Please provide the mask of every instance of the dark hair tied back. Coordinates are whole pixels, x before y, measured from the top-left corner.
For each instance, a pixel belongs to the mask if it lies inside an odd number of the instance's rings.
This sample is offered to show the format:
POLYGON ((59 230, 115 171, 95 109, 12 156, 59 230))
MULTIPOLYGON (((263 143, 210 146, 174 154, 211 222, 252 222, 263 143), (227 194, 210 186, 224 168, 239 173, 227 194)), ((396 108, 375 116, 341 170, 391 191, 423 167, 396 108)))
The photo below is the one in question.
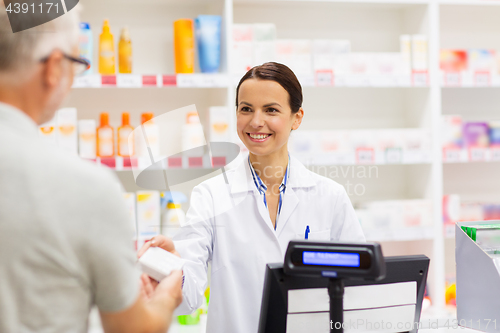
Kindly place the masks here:
POLYGON ((297 78, 291 69, 285 65, 274 62, 268 62, 258 66, 256 66, 249 70, 241 79, 237 87, 236 94, 236 107, 238 107, 238 95, 241 84, 246 80, 255 78, 255 79, 275 81, 279 84, 288 92, 290 105, 292 113, 298 112, 302 105, 303 99, 301 86, 297 78))

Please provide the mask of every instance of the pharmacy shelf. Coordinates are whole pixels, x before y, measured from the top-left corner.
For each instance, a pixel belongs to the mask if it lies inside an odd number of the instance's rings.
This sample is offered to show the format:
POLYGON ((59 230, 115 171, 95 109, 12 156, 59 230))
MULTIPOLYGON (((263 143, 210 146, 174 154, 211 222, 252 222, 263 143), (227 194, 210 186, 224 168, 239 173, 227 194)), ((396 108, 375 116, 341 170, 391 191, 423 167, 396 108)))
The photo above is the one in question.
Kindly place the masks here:
MULTIPOLYGON (((149 75, 127 74, 107 75, 91 74, 80 76, 75 78, 72 88, 143 88, 166 87, 191 88, 228 88, 232 79, 233 85, 237 85, 242 76, 230 76, 226 74, 206 74, 197 73, 193 74, 185 74, 167 75, 157 74, 149 75)), ((401 87, 405 88, 412 87, 428 87, 428 73, 415 73, 411 75, 389 76, 380 75, 336 76, 329 72, 326 78, 324 73, 320 73, 315 75, 301 75, 298 77, 303 87, 392 87, 396 88, 401 87)))
POLYGON ((500 2, 497 0, 438 0, 439 5, 452 5, 473 6, 488 6, 486 7, 493 6, 500 6, 500 2))
POLYGON ((307 166, 334 165, 407 165, 432 164, 431 151, 417 151, 407 152, 400 149, 390 149, 386 151, 376 151, 373 149, 359 149, 355 152, 347 153, 338 153, 308 154, 294 153, 294 156, 307 166))
POLYGON ((166 75, 159 74, 151 75, 122 74, 114 75, 107 75, 90 74, 76 77, 73 84, 73 88, 143 88, 166 87, 191 88, 225 88, 229 87, 229 76, 224 74, 188 74, 166 75))
POLYGON ((500 162, 500 148, 475 148, 463 149, 443 148, 443 163, 470 163, 475 162, 500 162))
POLYGON ((489 72, 479 72, 474 74, 468 73, 460 73, 455 72, 451 73, 441 73, 441 86, 444 88, 470 88, 493 87, 500 87, 500 75, 495 75, 489 72))
POLYGON ((382 242, 393 241, 403 241, 426 240, 430 240, 435 237, 434 232, 434 228, 431 226, 420 226, 416 227, 412 227, 392 229, 391 228, 369 229, 364 229, 365 236, 368 241, 378 241, 382 242))
POLYGON ((100 166, 107 167, 117 171, 129 171, 136 170, 141 171, 146 169, 151 170, 175 170, 198 169, 216 170, 226 166, 226 156, 213 156, 211 160, 208 156, 189 156, 162 158, 158 160, 162 161, 152 166, 151 165, 147 158, 143 158, 131 157, 131 158, 116 156, 118 157, 100 157, 90 160, 100 166))
POLYGON ((347 0, 349 1, 343 0, 234 0, 234 4, 244 4, 259 5, 265 3, 296 3, 302 5, 311 5, 317 3, 326 3, 340 5, 345 7, 362 8, 366 8, 366 6, 372 6, 394 8, 400 8, 408 6, 417 5, 424 5, 430 2, 426 0, 347 0))
POLYGON ((323 72, 309 75, 298 75, 298 79, 303 87, 322 87, 326 86, 337 87, 417 87, 429 87, 429 80, 427 72, 419 73, 415 73, 407 75, 339 75, 335 76, 332 72, 323 72))
MULTIPOLYGON (((441 98, 454 89, 444 85, 439 72, 439 48, 481 47, 467 44, 476 38, 462 32, 470 27, 460 28, 463 13, 472 8, 474 13, 487 13, 491 6, 497 6, 500 2, 495 0, 474 1, 446 0, 284 0, 223 0, 219 1, 189 0, 180 4, 172 0, 123 0, 111 0, 102 5, 100 0, 86 0, 84 20, 90 22, 96 37, 104 16, 108 16, 116 39, 122 26, 129 25, 134 46, 134 72, 140 75, 105 77, 97 75, 77 79, 67 106, 77 106, 80 116, 86 119, 98 119, 98 112, 109 111, 112 126, 119 126, 119 113, 131 110, 131 119, 137 121, 141 112, 150 111, 159 114, 195 103, 199 111, 215 105, 224 105, 234 111, 235 87, 241 76, 231 72, 231 63, 235 57, 232 52, 232 24, 241 23, 273 22, 277 28, 277 37, 281 39, 347 39, 351 41, 352 52, 399 52, 399 35, 410 34, 424 34, 429 38, 429 72, 402 76, 343 76, 332 73, 297 74, 304 88, 304 109, 307 113, 300 130, 343 130, 399 128, 428 128, 433 150, 425 157, 409 158, 400 152, 378 158, 375 153, 367 157, 368 164, 362 159, 350 156, 301 156, 302 162, 310 161, 312 165, 356 165, 375 165, 381 172, 371 179, 349 179, 352 183, 365 185, 367 192, 363 197, 352 197, 351 201, 425 198, 431 200, 434 208, 432 226, 410 229, 367 232, 368 238, 400 244, 423 240, 421 248, 410 253, 428 253, 433 271, 429 276, 434 305, 444 305, 444 259, 441 205, 444 182, 443 169, 456 167, 443 157, 439 139, 440 119, 444 108, 441 98), (173 73, 172 30, 172 22, 181 17, 195 17, 200 14, 214 14, 223 16, 222 59, 221 73, 214 76, 201 74, 185 75, 159 75, 159 73, 173 73), (159 87, 184 87, 193 89, 153 89, 159 87), (91 89, 91 88, 152 88, 148 89, 91 89), (459 30, 459 34, 454 34, 455 27, 459 30)), ((497 78, 474 77, 471 84, 460 84, 464 87, 497 87, 497 78)), ((180 142, 180 125, 185 120, 180 118, 172 122, 172 127, 162 132, 180 142)), ((117 171, 119 177, 135 184, 131 171, 117 171)), ((487 48, 495 48, 494 36, 489 34, 487 48)), ((472 28, 473 33, 481 33, 483 28, 472 28)), ((186 168, 183 163, 179 170, 191 170, 188 163, 186 168)), ((233 114, 230 123, 234 127, 235 121, 233 114)), ((94 40, 94 55, 97 44, 94 40)))
MULTIPOLYGON (((336 154, 332 153, 328 154, 309 155, 293 154, 294 157, 298 159, 306 166, 322 166, 351 165, 355 166, 384 165, 422 165, 431 164, 430 152, 423 152, 401 153, 400 149, 395 152, 375 152, 371 150, 356 153, 336 154)), ((183 157, 176 157, 164 158, 160 166, 155 168, 163 170, 180 169, 207 169, 216 170, 226 165, 226 156, 213 156, 211 162, 209 156, 185 156, 183 157)), ((117 171, 131 171, 134 169, 145 169, 140 166, 151 164, 145 158, 141 159, 135 157, 129 158, 117 156, 117 157, 98 158, 90 160, 98 165, 108 167, 117 171)))

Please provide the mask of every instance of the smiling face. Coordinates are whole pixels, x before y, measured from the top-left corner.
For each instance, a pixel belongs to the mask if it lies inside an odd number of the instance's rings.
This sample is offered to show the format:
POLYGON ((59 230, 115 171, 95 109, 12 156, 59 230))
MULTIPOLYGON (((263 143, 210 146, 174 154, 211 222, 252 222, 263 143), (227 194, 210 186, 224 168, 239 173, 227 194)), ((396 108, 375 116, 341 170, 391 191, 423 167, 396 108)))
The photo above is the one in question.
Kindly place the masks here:
POLYGON ((264 156, 270 155, 276 153, 286 153, 288 140, 291 129, 296 130, 300 125, 303 115, 302 107, 297 113, 292 113, 289 101, 289 94, 279 83, 269 80, 261 80, 252 78, 244 81, 239 88, 238 96, 237 117, 237 127, 238 135, 250 152, 255 155, 264 156))

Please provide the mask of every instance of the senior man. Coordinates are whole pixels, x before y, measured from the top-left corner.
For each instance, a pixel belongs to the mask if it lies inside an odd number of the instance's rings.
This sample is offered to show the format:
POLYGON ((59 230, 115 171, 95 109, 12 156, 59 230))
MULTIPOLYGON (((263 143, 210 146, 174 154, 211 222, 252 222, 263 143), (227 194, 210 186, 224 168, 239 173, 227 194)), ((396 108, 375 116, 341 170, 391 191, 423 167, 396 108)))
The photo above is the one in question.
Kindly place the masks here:
POLYGON ((50 120, 71 86, 75 72, 86 69, 85 61, 78 59, 78 7, 50 22, 22 32, 12 33, 6 11, 9 0, 0 5, 0 295, 0 332, 86 332, 90 307, 97 304, 105 332, 165 332, 170 324, 173 311, 181 303, 181 274, 178 270, 158 285, 154 291, 148 278, 136 271, 131 225, 122 196, 113 174, 40 142, 36 126, 50 120))

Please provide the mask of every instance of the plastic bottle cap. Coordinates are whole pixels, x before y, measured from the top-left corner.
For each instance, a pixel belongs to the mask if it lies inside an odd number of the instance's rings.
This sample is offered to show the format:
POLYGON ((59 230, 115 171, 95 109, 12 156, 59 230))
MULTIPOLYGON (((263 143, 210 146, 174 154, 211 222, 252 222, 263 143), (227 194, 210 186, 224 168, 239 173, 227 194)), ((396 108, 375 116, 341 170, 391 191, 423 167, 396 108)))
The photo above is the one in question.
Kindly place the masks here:
POLYGON ((167 204, 167 208, 170 209, 174 209, 181 208, 181 206, 182 205, 178 204, 171 202, 170 202, 167 204))
POLYGON ((122 126, 125 126, 130 125, 130 116, 128 112, 123 112, 122 115, 122 126))
POLYGON ((110 32, 109 20, 107 19, 105 19, 103 23, 103 32, 110 32))
POLYGON ((128 41, 130 40, 130 36, 129 32, 128 27, 124 27, 123 29, 122 27, 121 34, 120 38, 123 40, 128 41))
POLYGON ((153 113, 149 112, 148 112, 141 114, 141 124, 145 124, 144 123, 153 119, 153 113))
POLYGON ((90 30, 90 24, 86 22, 80 22, 80 29, 83 29, 90 30))
POLYGON ((189 112, 187 115, 186 119, 186 123, 189 124, 193 124, 200 123, 200 120, 198 114, 195 112, 189 112))
POLYGON ((109 124, 109 114, 106 112, 104 112, 100 114, 100 126, 108 126, 109 124))

